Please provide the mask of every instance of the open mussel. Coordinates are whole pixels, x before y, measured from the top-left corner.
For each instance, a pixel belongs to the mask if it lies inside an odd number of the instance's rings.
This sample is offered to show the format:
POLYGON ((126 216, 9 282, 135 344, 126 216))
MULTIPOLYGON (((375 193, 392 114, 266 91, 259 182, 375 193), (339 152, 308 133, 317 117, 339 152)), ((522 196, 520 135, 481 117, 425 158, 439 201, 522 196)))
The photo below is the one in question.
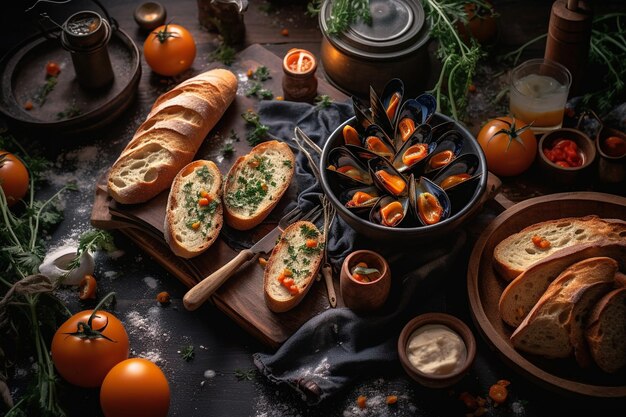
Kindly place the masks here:
POLYGON ((418 102, 423 106, 422 113, 423 118, 421 123, 423 124, 428 123, 436 111, 437 107, 437 102, 435 97, 431 94, 427 93, 423 93, 415 99, 418 102))
POLYGON ((369 160, 368 162, 370 175, 375 185, 392 195, 397 197, 406 195, 408 191, 408 179, 393 167, 389 161, 381 158, 369 160))
POLYGON ((374 89, 370 86, 370 102, 373 122, 378 125, 386 132, 389 137, 393 137, 395 124, 404 96, 404 83, 399 79, 391 79, 386 85, 380 97, 376 93, 374 89))
POLYGON ((339 147, 331 150, 328 157, 328 164, 326 168, 329 172, 329 174, 334 176, 339 183, 347 187, 353 187, 365 185, 372 185, 372 179, 366 166, 345 147, 339 147))
POLYGON ((348 210, 357 212, 369 211, 380 197, 380 192, 376 187, 370 186, 372 187, 360 187, 348 189, 344 191, 340 194, 340 200, 348 210))
POLYGON ((401 172, 417 169, 422 166, 428 155, 433 152, 437 145, 437 144, 431 141, 432 137, 430 133, 430 125, 419 125, 408 140, 400 146, 398 151, 395 155, 392 162, 394 167, 401 172))
POLYGON ((457 212, 469 202, 473 196, 480 180, 482 173, 479 172, 480 161, 478 156, 474 154, 465 154, 460 156, 442 170, 433 178, 433 182, 442 188, 448 195, 451 202, 452 212, 457 212))
POLYGON ((396 227, 402 223, 407 217, 409 210, 409 202, 407 197, 399 199, 389 196, 384 196, 378 199, 370 211, 369 218, 370 222, 389 227, 396 227))
POLYGON ((420 126, 428 126, 426 123, 432 114, 431 110, 425 105, 414 99, 408 99, 402 106, 399 112, 394 133, 394 144, 398 149, 403 145, 420 126))
POLYGON ((362 146, 366 149, 386 159, 391 160, 396 152, 387 134, 377 125, 370 125, 365 132, 362 146))
POLYGON ((411 176, 409 184, 410 184, 409 196, 410 204, 414 213, 416 218, 425 226, 436 224, 448 218, 451 212, 451 204, 446 192, 426 177, 420 177, 417 181, 411 176))
POLYGON ((361 141, 360 136, 357 130, 353 126, 346 124, 342 130, 342 133, 345 145, 361 146, 361 141))
POLYGON ((452 130, 447 132, 437 139, 435 148, 428 157, 423 170, 424 174, 436 175, 438 171, 453 161, 460 153, 463 147, 463 142, 464 140, 460 133, 454 130, 452 130))
POLYGON ((370 125, 374 123, 371 114, 370 108, 364 104, 361 100, 353 96, 352 98, 353 108, 355 115, 357 123, 355 127, 356 130, 361 133, 364 133, 366 128, 370 125))

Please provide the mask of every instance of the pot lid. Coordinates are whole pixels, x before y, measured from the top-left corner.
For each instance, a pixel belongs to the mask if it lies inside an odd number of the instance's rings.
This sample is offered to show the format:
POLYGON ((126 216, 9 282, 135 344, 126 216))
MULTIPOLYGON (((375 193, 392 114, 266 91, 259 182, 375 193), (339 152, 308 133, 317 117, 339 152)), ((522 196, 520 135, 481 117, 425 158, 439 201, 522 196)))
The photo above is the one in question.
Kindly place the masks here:
POLYGON ((370 0, 371 24, 366 23, 359 19, 342 33, 332 36, 328 34, 328 21, 331 15, 332 1, 327 0, 323 3, 320 13, 320 26, 325 37, 337 48, 349 54, 370 58, 389 58, 398 57, 412 52, 419 48, 428 40, 429 36, 423 8, 419 0, 370 0))

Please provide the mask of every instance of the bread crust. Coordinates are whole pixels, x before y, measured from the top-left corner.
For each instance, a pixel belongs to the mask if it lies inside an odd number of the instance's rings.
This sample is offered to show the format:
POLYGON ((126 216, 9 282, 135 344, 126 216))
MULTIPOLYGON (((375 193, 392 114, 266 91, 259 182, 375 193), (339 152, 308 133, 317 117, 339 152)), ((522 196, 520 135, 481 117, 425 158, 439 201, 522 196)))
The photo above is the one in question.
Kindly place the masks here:
POLYGON ((108 178, 108 190, 113 199, 122 204, 135 204, 147 201, 168 188, 176 175, 184 166, 191 162, 210 130, 215 126, 234 99, 237 91, 237 77, 231 72, 224 69, 215 69, 198 75, 182 83, 157 98, 149 114, 111 168, 108 178))
POLYGON ((312 286, 314 279, 317 275, 323 256, 324 237, 312 222, 305 221, 297 221, 285 229, 267 262, 264 273, 264 295, 268 308, 272 311, 278 313, 288 311, 300 303, 312 286), (298 295, 291 295, 287 289, 276 278, 287 268, 296 269, 300 264, 295 265, 285 261, 290 255, 289 244, 294 248, 294 253, 301 263, 306 256, 309 263, 301 268, 307 268, 307 273, 300 275, 294 270, 294 279, 299 291, 298 295), (304 226, 316 231, 318 245, 315 253, 308 255, 302 253, 299 249, 302 243, 301 229, 304 226))
POLYGON ((603 256, 612 258, 619 262, 622 269, 626 270, 626 242, 619 242, 603 240, 587 244, 572 246, 556 252, 541 261, 537 262, 508 284, 502 293, 499 302, 499 312, 503 321, 513 327, 519 326, 528 313, 542 296, 552 281, 571 265, 588 258, 603 256))
POLYGON ((247 155, 238 158, 229 171, 224 182, 224 215, 226 223, 231 227, 238 230, 248 230, 256 226, 266 218, 278 203, 289 187, 295 170, 295 156, 287 144, 273 140, 256 145, 247 155), (259 157, 266 158, 273 167, 272 179, 268 182, 264 177, 257 177, 268 188, 267 193, 256 209, 249 211, 244 211, 236 206, 237 202, 233 195, 242 186, 239 179, 241 175, 249 182, 253 177, 256 182, 256 169, 248 169, 249 164, 259 157), (276 186, 271 185, 272 180, 276 186))
POLYGON ((167 200, 166 215, 164 222, 164 237, 171 250, 177 255, 184 258, 192 258, 204 252, 216 241, 223 224, 223 213, 221 201, 222 180, 220 171, 212 161, 198 160, 187 165, 179 172, 174 180, 167 200), (210 204, 206 206, 201 206, 197 203, 201 197, 199 190, 206 191, 208 200, 218 203, 210 214, 210 204), (197 230, 187 223, 198 221, 197 230), (205 166, 207 171, 201 171, 205 166), (200 216, 206 216, 203 220, 200 216), (203 172, 202 176, 197 173, 203 172))
POLYGON ((587 259, 572 265, 561 273, 550 285, 544 294, 511 336, 511 342, 515 348, 534 354, 552 358, 564 358, 569 356, 576 348, 580 348, 581 329, 574 329, 575 326, 583 327, 584 315, 597 300, 611 289, 614 283, 614 276, 617 270, 617 263, 614 259, 603 257, 596 257, 587 259))
POLYGON ((606 294, 595 306, 588 320, 588 324, 585 333, 585 338, 588 344, 592 358, 599 368, 608 373, 613 373, 626 366, 626 288, 620 287, 606 294))
POLYGON ((502 240, 494 249, 493 260, 494 267, 499 276, 508 281, 513 280, 533 264, 546 258, 557 251, 568 247, 605 239, 616 241, 626 242, 626 222, 619 220, 608 220, 593 216, 563 218, 534 224, 502 240), (549 247, 544 249, 536 247, 531 240, 534 235, 547 239, 550 243, 549 247))

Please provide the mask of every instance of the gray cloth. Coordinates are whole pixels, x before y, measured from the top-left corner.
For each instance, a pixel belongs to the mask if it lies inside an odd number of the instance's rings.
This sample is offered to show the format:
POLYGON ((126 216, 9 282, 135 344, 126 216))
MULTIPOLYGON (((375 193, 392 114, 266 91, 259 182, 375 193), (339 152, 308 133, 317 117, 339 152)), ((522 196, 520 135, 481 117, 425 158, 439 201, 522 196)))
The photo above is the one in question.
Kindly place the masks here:
MULTIPOLYGON (((339 218, 334 224, 329 237, 329 254, 337 272, 346 255, 357 248, 365 247, 379 252, 388 259, 392 273, 392 292, 383 310, 374 315, 359 315, 346 308, 329 309, 308 321, 273 354, 257 353, 253 355, 255 365, 269 381, 279 384, 285 384, 300 393, 309 404, 315 404, 345 388, 363 375, 383 371, 397 361, 397 340, 401 327, 407 322, 409 309, 418 301, 417 297, 424 294, 421 285, 429 278, 442 278, 447 270, 453 266, 458 255, 465 242, 465 233, 459 232, 449 241, 419 249, 406 244, 399 250, 388 245, 384 247, 360 237, 339 218)), ((259 113, 262 123, 270 127, 270 133, 279 139, 291 144, 294 127, 298 126, 317 143, 322 147, 329 134, 352 114, 351 105, 333 103, 328 109, 319 109, 307 104, 271 101, 261 103, 259 113)), ((298 201, 300 206, 305 207, 318 202, 321 190, 310 170, 307 159, 298 153, 296 172, 301 191, 298 201)))

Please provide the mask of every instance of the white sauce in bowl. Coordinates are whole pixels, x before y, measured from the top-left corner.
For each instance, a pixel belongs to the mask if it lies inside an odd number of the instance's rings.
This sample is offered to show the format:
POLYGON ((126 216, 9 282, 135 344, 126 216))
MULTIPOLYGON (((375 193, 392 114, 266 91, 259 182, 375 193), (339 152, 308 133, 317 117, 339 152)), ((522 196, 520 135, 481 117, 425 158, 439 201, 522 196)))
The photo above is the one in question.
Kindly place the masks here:
POLYGON ((452 374, 460 370, 466 361, 467 355, 467 350, 465 344, 460 336, 445 325, 437 324, 431 324, 420 327, 411 334, 407 347, 407 355, 410 362, 416 369, 426 374, 435 375, 447 375, 452 374))

